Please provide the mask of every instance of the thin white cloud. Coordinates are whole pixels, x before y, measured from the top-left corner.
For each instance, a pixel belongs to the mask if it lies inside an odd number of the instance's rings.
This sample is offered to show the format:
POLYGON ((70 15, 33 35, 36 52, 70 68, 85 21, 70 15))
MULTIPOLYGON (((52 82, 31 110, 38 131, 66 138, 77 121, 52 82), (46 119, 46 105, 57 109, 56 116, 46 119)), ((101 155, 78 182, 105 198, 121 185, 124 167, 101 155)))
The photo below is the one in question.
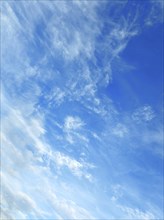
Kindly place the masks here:
POLYGON ((50 190, 47 191, 48 197, 48 199, 50 203, 52 203, 55 209, 58 213, 61 213, 61 217, 65 219, 68 215, 70 219, 92 219, 93 217, 88 211, 83 208, 79 206, 74 202, 71 200, 67 200, 63 198, 63 199, 58 196, 55 194, 50 190))
POLYGON ((80 162, 74 159, 59 152, 54 152, 52 156, 52 158, 56 164, 58 168, 67 167, 75 176, 82 177, 84 176, 86 179, 90 179, 91 177, 92 176, 88 173, 84 170, 92 167, 93 169, 92 165, 84 162, 80 162))
MULTIPOLYGON (((53 2, 53 3, 48 2, 35 3, 21 2, 18 9, 7 3, 3 3, 4 7, 3 17, 8 19, 7 23, 3 20, 4 27, 4 31, 6 26, 11 27, 11 29, 15 34, 11 33, 9 37, 14 35, 16 41, 14 45, 12 38, 8 38, 6 46, 12 50, 15 54, 16 49, 15 45, 22 49, 16 53, 19 57, 23 57, 26 62, 22 63, 24 70, 24 63, 29 69, 29 56, 25 53, 27 45, 22 43, 24 38, 24 26, 26 26, 26 32, 31 33, 28 39, 32 41, 35 31, 35 25, 40 21, 46 23, 45 11, 49 9, 51 15, 49 21, 45 27, 44 31, 46 39, 42 44, 46 45, 47 51, 45 55, 46 62, 51 57, 55 58, 56 56, 51 47, 58 48, 59 53, 64 53, 64 56, 71 60, 83 55, 83 61, 80 60, 80 64, 83 62, 83 66, 88 66, 87 61, 91 58, 96 65, 95 51, 108 51, 112 58, 119 56, 120 52, 125 48, 130 38, 137 34, 136 21, 136 17, 130 21, 125 19, 120 19, 119 24, 111 20, 109 23, 109 32, 104 38, 102 45, 96 40, 103 28, 103 22, 99 21, 98 15, 96 12, 97 8, 104 7, 106 3, 103 2, 103 6, 98 1, 90 3, 86 2, 74 1, 70 3, 64 2, 60 3, 60 8, 57 3, 53 2), (14 12, 14 10, 18 11, 18 15, 23 10, 23 20, 25 23, 21 22, 14 12), (77 30, 77 26, 71 24, 72 17, 76 17, 79 27, 77 30), (32 11, 32 16, 28 17, 28 10, 32 11), (16 35, 17 31, 21 34, 16 35), (9 45, 10 41, 13 45, 9 45)), ((104 59, 103 65, 100 70, 94 72, 94 77, 98 72, 98 76, 93 78, 88 81, 84 81, 82 77, 78 79, 80 85, 82 78, 85 84, 80 91, 76 86, 71 92, 72 97, 75 96, 75 100, 78 95, 81 97, 89 93, 92 98, 97 90, 96 82, 97 83, 101 84, 104 79, 106 79, 104 83, 109 82, 111 72, 109 58, 104 59)), ((60 91, 56 91, 54 87, 54 98, 52 94, 48 94, 49 100, 48 99, 50 106, 53 97, 58 105, 63 101, 63 98, 69 94, 69 91, 64 94, 60 91)), ((77 82, 76 78, 77 74, 70 74, 69 70, 69 77, 72 76, 74 82, 77 82)), ((21 79, 25 77, 23 73, 17 75, 21 79)), ((42 59, 38 61, 38 65, 43 60, 43 56, 42 59)), ((41 71, 37 66, 37 72, 41 71)), ((41 80, 44 74, 38 78, 41 80)), ((14 81, 16 81, 16 75, 14 76, 14 81)), ((5 59, 12 59, 5 56, 5 59)), ((16 58, 15 63, 19 63, 16 58)), ((66 86, 70 88, 72 84, 66 86)), ((3 38, 6 39, 6 33, 3 38)), ((10 53, 10 56, 16 56, 10 53)), ((82 75, 87 74, 84 71, 82 75)), ((6 49, 1 50, 6 52, 6 49)), ((40 96, 37 93, 36 96, 40 96)), ((29 75, 31 74, 29 70, 29 75)))
MULTIPOLYGON (((84 161, 79 161, 65 154, 52 149, 54 148, 45 142, 47 141, 43 138, 46 133, 44 126, 44 120, 41 116, 37 118, 31 115, 30 116, 24 115, 22 111, 12 107, 9 103, 12 103, 3 95, 3 115, 1 135, 2 139, 2 165, 3 185, 1 189, 4 197, 2 209, 3 217, 6 218, 9 213, 14 218, 18 218, 27 219, 27 213, 34 218, 40 217, 41 218, 52 218, 53 212, 48 214, 44 208, 41 212, 41 204, 32 193, 35 188, 42 183, 42 187, 50 187, 54 183, 49 179, 52 175, 59 179, 59 175, 58 171, 62 172, 66 168, 69 175, 73 175, 78 178, 92 182, 93 178, 89 171, 89 170, 93 168, 91 164, 84 161), (56 170, 56 174, 54 176, 54 170, 56 170), (46 185, 48 182, 49 186, 46 185)), ((72 212, 66 211, 65 218, 70 218, 73 216, 90 216, 87 211, 75 203, 71 205, 65 197, 65 203, 61 202, 56 205, 56 209, 59 209, 58 217, 62 215, 64 209, 67 209, 64 204, 69 204, 69 209, 72 209, 72 212)), ((78 117, 78 127, 83 124, 78 117)), ((49 199, 46 193, 43 195, 45 200, 49 199)), ((72 123, 68 127, 72 129, 72 123)), ((64 199, 62 196, 60 200, 64 199)), ((38 191, 42 194, 42 191, 38 191)))
POLYGON ((137 108, 132 115, 132 119, 138 123, 143 122, 148 122, 152 120, 155 116, 155 114, 151 106, 145 105, 145 106, 137 108))
POLYGON ((63 92, 60 88, 56 87, 58 88, 53 88, 53 89, 50 93, 50 94, 44 96, 45 99, 47 100, 49 108, 50 107, 56 107, 60 106, 63 102, 65 98, 66 95, 64 91, 63 92))
POLYGON ((142 136, 143 143, 147 146, 149 146, 149 150, 150 150, 154 153, 158 155, 162 158, 164 157, 163 147, 164 139, 163 133, 163 129, 162 125, 159 124, 158 129, 156 128, 150 129, 145 131, 142 136))
POLYGON ((146 212, 140 210, 136 208, 132 208, 124 206, 120 206, 118 207, 122 209, 121 210, 125 213, 125 217, 129 218, 130 219, 142 219, 144 220, 155 219, 155 217, 151 212, 147 211, 144 211, 146 212))
POLYGON ((13 217, 13 219, 26 219, 27 217, 27 213, 34 217, 39 216, 42 218, 44 212, 40 210, 36 203, 35 202, 30 196, 25 193, 21 191, 20 192, 21 188, 18 184, 14 184, 16 183, 16 180, 13 184, 15 188, 15 190, 13 190, 13 187, 9 180, 9 178, 7 179, 5 175, 6 174, 2 174, 2 180, 3 186, 1 190, 3 203, 2 206, 2 212, 4 216, 7 216, 3 219, 8 219, 8 215, 13 217))
POLYGON ((112 188, 112 195, 111 199, 114 203, 115 202, 120 198, 123 196, 123 187, 119 184, 115 184, 117 185, 114 185, 110 188, 112 188))
POLYGON ((128 134, 128 130, 126 126, 120 123, 119 122, 116 126, 116 127, 113 128, 112 133, 116 136, 122 138, 128 134))
POLYGON ((64 125, 64 129, 67 131, 75 130, 78 129, 82 128, 85 124, 79 117, 75 116, 67 116, 65 119, 64 125))
POLYGON ((76 116, 66 116, 65 121, 64 119, 63 132, 64 130, 66 140, 71 144, 75 144, 74 143, 78 144, 79 141, 84 143, 88 143, 89 141, 89 140, 85 134, 84 135, 84 131, 82 134, 82 132, 86 126, 85 122, 83 121, 82 120, 80 117, 76 116))
POLYGON ((161 22, 161 23, 163 22, 164 8, 164 1, 162 0, 150 0, 150 4, 151 4, 150 10, 148 15, 145 19, 145 25, 147 26, 151 26, 157 23, 161 22))

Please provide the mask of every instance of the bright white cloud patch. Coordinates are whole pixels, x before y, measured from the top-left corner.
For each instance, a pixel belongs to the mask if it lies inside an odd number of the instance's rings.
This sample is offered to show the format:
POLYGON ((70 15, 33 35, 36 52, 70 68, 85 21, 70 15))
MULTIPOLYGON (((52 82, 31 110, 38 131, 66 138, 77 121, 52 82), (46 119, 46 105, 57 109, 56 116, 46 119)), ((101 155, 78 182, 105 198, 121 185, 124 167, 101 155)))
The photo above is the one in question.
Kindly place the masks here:
POLYGON ((84 126, 84 122, 78 117, 74 116, 76 117, 71 116, 67 116, 65 119, 64 128, 69 131, 72 130, 74 130, 82 128, 84 126))

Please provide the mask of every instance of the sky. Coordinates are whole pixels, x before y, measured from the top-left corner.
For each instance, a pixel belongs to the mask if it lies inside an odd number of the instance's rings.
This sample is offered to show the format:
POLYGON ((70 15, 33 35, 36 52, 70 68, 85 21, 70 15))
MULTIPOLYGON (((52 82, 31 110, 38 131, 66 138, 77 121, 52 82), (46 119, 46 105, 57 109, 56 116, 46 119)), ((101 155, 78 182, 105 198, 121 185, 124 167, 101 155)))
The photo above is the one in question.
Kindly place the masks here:
POLYGON ((1 149, 1 220, 28 220, 89 219, 94 220, 103 219, 122 220, 163 219, 164 196, 163 185, 163 84, 163 1, 159 0, 104 0, 100 1, 96 0, 68 0, 8 1, 2 0, 1 5, 1 149))

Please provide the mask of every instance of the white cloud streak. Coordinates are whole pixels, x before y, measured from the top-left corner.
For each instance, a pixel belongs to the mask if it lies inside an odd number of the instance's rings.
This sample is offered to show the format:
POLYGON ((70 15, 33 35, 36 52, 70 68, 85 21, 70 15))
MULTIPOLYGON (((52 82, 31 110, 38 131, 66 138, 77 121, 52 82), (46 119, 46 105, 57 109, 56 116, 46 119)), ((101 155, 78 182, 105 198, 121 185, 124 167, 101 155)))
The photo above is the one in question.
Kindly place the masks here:
MULTIPOLYGON (((3 96, 3 115, 1 136, 2 138, 2 178, 2 194, 4 202, 2 208, 3 217, 6 219, 8 214, 15 218, 19 218, 26 219, 30 217, 33 218, 49 218, 57 215, 48 214, 46 210, 42 210, 40 202, 32 194, 38 184, 42 184, 42 187, 53 187, 53 183, 50 181, 49 176, 53 176, 54 170, 56 169, 58 179, 59 173, 64 171, 64 166, 73 175, 78 178, 83 178, 88 181, 92 181, 92 176, 89 172, 92 166, 84 161, 78 161, 71 157, 53 149, 52 147, 47 144, 43 137, 46 131, 45 131, 42 118, 38 118, 31 116, 24 116, 22 112, 19 110, 10 106, 8 100, 3 96), (45 185, 48 181, 49 186, 45 185), (37 180, 37 175, 40 180, 37 180), (26 178, 22 176, 27 175, 26 178)), ((61 202, 55 203, 55 207, 58 211, 58 216, 64 216, 68 218, 72 218, 78 216, 90 216, 87 211, 81 207, 77 207, 76 203, 71 203, 65 198, 61 198, 61 202)), ((48 201, 49 197, 45 192, 44 199, 48 201)), ((42 193, 41 188, 38 193, 42 193)), ((52 193, 56 193, 52 191, 52 193)))

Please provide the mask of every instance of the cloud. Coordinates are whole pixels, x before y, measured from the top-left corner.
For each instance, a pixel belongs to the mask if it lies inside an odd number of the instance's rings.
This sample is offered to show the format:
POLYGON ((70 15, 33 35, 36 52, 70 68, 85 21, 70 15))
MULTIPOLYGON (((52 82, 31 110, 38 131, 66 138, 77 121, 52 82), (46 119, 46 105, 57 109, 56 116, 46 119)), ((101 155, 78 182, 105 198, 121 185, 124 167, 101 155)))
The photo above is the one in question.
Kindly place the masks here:
POLYGON ((92 219, 93 217, 88 211, 83 208, 79 206, 74 202, 71 200, 61 199, 60 196, 55 195, 52 191, 48 190, 47 192, 49 200, 49 202, 53 204, 53 206, 58 213, 61 213, 61 218, 63 219, 67 218, 67 216, 72 219, 92 219))
POLYGON ((79 177, 83 177, 89 180, 91 180, 92 177, 90 173, 85 172, 85 169, 91 168, 95 167, 94 166, 88 163, 82 162, 80 162, 74 159, 59 152, 54 152, 52 158, 56 164, 58 168, 67 167, 74 175, 79 177))
POLYGON ((77 1, 70 3, 65 3, 65 11, 63 14, 63 9, 58 7, 56 13, 61 15, 54 18, 57 18, 53 20, 48 27, 50 36, 53 43, 52 45, 54 49, 58 51, 66 60, 71 61, 78 58, 79 56, 83 56, 87 58, 91 58, 93 54, 95 48, 94 47, 95 37, 100 31, 98 25, 97 27, 97 22, 95 10, 98 4, 92 1, 89 5, 87 2, 83 3, 75 2, 77 1), (57 27, 60 22, 60 29, 57 27), (74 17, 76 17, 76 21, 73 20, 74 17), (87 26, 84 21, 88 22, 87 26), (62 23, 60 21, 62 17, 62 23), (95 27, 92 30, 91 27, 95 27), (85 13, 83 12, 85 9, 85 13), (89 11, 89 13, 86 12, 89 11))
POLYGON ((123 189, 121 185, 117 184, 115 185, 113 185, 112 188, 113 194, 111 198, 111 200, 115 202, 116 201, 123 196, 123 189))
POLYGON ((65 132, 65 137, 67 141, 71 144, 75 144, 74 143, 78 144, 79 142, 82 143, 89 143, 89 138, 87 136, 85 126, 86 128, 86 124, 85 123, 80 117, 76 116, 66 116, 64 121, 63 130, 64 134, 65 132))
POLYGON ((132 115, 132 119, 138 123, 143 122, 148 122, 152 120, 155 116, 154 112, 151 107, 152 106, 145 105, 147 106, 140 107, 134 111, 134 113, 132 115))
POLYGON ((148 16, 145 19, 145 25, 147 26, 151 26, 160 22, 161 24, 163 21, 164 5, 164 4, 163 0, 155 0, 157 1, 150 0, 151 7, 150 8, 148 16))
POLYGON ((19 191, 19 190, 17 187, 14 191, 10 183, 6 180, 5 181, 4 173, 2 176, 2 183, 4 184, 1 191, 2 193, 2 197, 3 203, 2 208, 2 212, 4 216, 4 219, 10 219, 10 217, 16 219, 14 218, 21 219, 19 218, 25 219, 27 218, 27 214, 24 213, 27 213, 34 217, 38 216, 43 217, 43 213, 37 206, 35 202, 30 196, 23 192, 19 191))
MULTIPOLYGON (((49 218, 62 216, 63 210, 66 209, 69 203, 70 214, 67 210, 65 216, 65 217, 70 218, 73 216, 90 216, 88 211, 79 206, 77 206, 75 202, 70 204, 66 197, 61 196, 61 200, 65 200, 65 202, 58 203, 55 208, 60 210, 57 216, 52 212, 48 213, 46 208, 42 208, 42 202, 49 199, 45 191, 43 195, 44 198, 38 199, 37 193, 42 194, 42 188, 46 188, 53 187, 52 177, 59 178, 61 173, 67 180, 66 174, 70 176, 72 175, 78 178, 91 182, 93 178, 89 170, 93 168, 92 164, 88 163, 85 161, 79 161, 61 152, 56 150, 46 142, 45 138, 46 130, 44 127, 44 118, 40 116, 26 115, 21 110, 11 106, 11 101, 3 94, 3 98, 2 102, 3 106, 2 112, 3 116, 1 133, 2 141, 2 172, 3 180, 2 193, 4 197, 3 201, 2 212, 5 220, 10 213, 11 218, 20 218, 24 219, 29 218, 49 218), (67 168, 65 173, 65 168, 67 168)), ((46 201, 44 207, 48 206, 46 201)), ((82 123, 78 117, 78 122, 82 123)), ((69 123, 69 128, 71 129, 69 123)))
POLYGON ((143 220, 155 219, 155 216, 150 212, 144 212, 136 208, 137 209, 135 209, 128 207, 120 206, 121 210, 126 214, 126 218, 127 217, 130 219, 145 219, 143 220))
MULTIPOLYGON (((89 4, 86 0, 82 3, 77 1, 69 3, 63 1, 59 7, 57 3, 47 2, 31 3, 23 2, 17 7, 12 4, 7 3, 3 3, 4 6, 3 17, 7 19, 8 25, 4 19, 4 31, 6 26, 11 26, 11 31, 18 34, 14 34, 15 44, 10 45, 12 41, 10 37, 6 39, 5 34, 3 39, 6 41, 6 47, 11 48, 12 53, 10 53, 11 58, 8 58, 6 54, 4 56, 4 70, 9 59, 13 60, 10 70, 4 78, 5 87, 10 91, 16 104, 18 101, 16 97, 19 96, 19 103, 24 107, 23 102, 27 101, 33 105, 33 111, 40 110, 48 112, 48 108, 53 109, 64 103, 69 102, 77 101, 89 110, 103 117, 107 114, 108 110, 106 109, 105 102, 98 94, 99 89, 106 86, 110 83, 112 71, 110 58, 118 57, 120 53, 126 46, 130 38, 137 34, 137 30, 135 26, 135 19, 131 20, 121 18, 117 24, 111 17, 108 23, 99 15, 98 10, 104 7, 108 7, 112 11, 113 4, 94 2, 89 4), (14 50, 19 57, 23 57, 24 62, 19 62, 19 59, 15 59, 14 50), (43 109, 39 103, 42 100, 47 107, 47 110, 43 109), (30 18, 26 9, 31 10, 32 15, 30 18), (38 28, 41 24, 41 33, 38 33, 38 28), (108 29, 106 34, 102 35, 104 29, 108 29), (97 58, 101 52, 104 57, 97 58), (37 48, 40 48, 39 53, 36 55, 37 48), (104 36, 102 40, 98 40, 100 36, 104 36), (14 65, 19 65, 18 71, 14 65), (17 74, 12 73, 14 68, 17 74), (46 17, 47 11, 49 14, 48 18, 46 17), (18 52, 16 46, 21 49, 18 52), (28 31, 28 36, 24 34, 28 31), (63 63, 61 69, 61 62, 63 63)), ((117 6, 122 7, 122 2, 117 6)))
MULTIPOLYGON (((52 149, 52 147, 47 144, 41 137, 43 137, 45 133, 45 129, 43 128, 43 124, 41 125, 42 121, 36 118, 31 117, 27 119, 25 119, 21 112, 8 106, 9 110, 6 114, 6 117, 3 117, 2 125, 3 125, 2 135, 4 141, 4 145, 13 146, 15 153, 17 152, 16 157, 18 156, 18 161, 23 163, 23 148, 26 153, 24 156, 27 159, 31 161, 31 159, 34 160, 33 155, 35 158, 35 152, 37 152, 36 157, 41 157, 46 156, 49 161, 53 160, 59 169, 63 166, 68 167, 71 172, 77 176, 83 176, 83 168, 85 168, 85 165, 80 163, 80 162, 52 149), (31 153, 27 151, 31 148, 34 155, 28 154, 31 153), (22 142, 19 137, 20 133, 23 138, 22 142), (10 124, 11 120, 13 124, 11 128, 10 124), (20 147, 15 147, 19 144, 17 143, 21 144, 20 147), (12 139, 12 142, 9 141, 12 139), (27 158, 30 156, 31 158, 27 158)), ((65 121, 65 125, 64 127, 68 132, 72 130, 80 129, 84 124, 78 117, 74 117, 68 116, 65 121)), ((7 153, 7 149, 3 152, 7 153)), ((81 136, 78 138, 82 138, 81 136)))
POLYGON ((84 125, 84 123, 79 117, 75 116, 76 117, 71 116, 67 116, 65 119, 64 125, 64 129, 67 131, 79 129, 83 127, 84 125))
POLYGON ((114 127, 112 133, 116 136, 122 138, 126 135, 128 134, 128 130, 125 125, 119 123, 115 126, 117 127, 114 127))
POLYGON ((164 155, 163 152, 163 141, 164 143, 163 129, 161 124, 159 124, 158 128, 149 129, 145 131, 142 137, 143 143, 147 146, 149 146, 149 149, 154 153, 158 155, 159 155, 162 159, 164 155))
POLYGON ((50 94, 44 96, 45 99, 47 100, 49 107, 57 107, 61 105, 64 101, 66 95, 64 91, 63 92, 60 88, 56 87, 58 88, 53 88, 51 92, 50 93, 50 94))

